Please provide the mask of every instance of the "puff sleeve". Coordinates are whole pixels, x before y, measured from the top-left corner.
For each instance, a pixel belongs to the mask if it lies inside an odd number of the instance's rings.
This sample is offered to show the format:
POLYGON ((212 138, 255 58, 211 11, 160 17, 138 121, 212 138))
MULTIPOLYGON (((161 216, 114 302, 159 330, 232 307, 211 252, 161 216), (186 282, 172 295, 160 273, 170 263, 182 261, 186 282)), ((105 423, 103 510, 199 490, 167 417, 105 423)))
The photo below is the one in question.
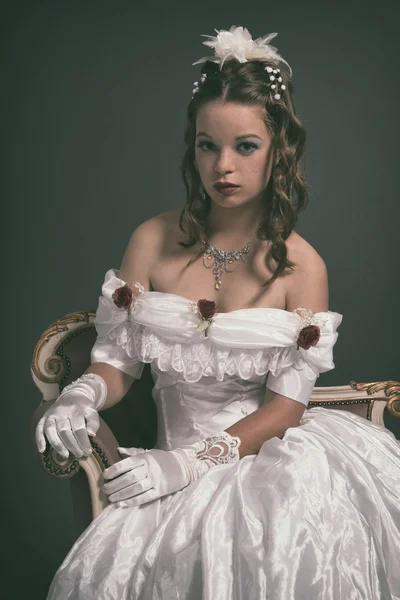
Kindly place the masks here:
POLYGON ((144 291, 140 283, 135 283, 133 293, 131 308, 119 307, 114 302, 113 295, 116 289, 123 287, 127 283, 118 277, 118 271, 111 269, 106 274, 94 322, 97 333, 97 338, 91 352, 91 363, 103 362, 115 367, 137 379, 141 377, 144 366, 136 352, 133 338, 140 326, 132 321, 131 315, 135 305, 137 295, 144 291))
POLYGON ((313 314, 305 309, 297 309, 299 313, 299 321, 294 337, 296 342, 291 346, 283 350, 281 360, 277 361, 273 369, 269 371, 266 381, 266 387, 272 391, 290 398, 307 406, 317 379, 320 373, 334 369, 333 354, 333 348, 338 337, 337 329, 342 321, 343 316, 336 312, 328 311, 313 314), (320 331, 320 337, 316 344, 306 349, 297 346, 298 336, 301 330, 309 324, 318 324, 320 331))

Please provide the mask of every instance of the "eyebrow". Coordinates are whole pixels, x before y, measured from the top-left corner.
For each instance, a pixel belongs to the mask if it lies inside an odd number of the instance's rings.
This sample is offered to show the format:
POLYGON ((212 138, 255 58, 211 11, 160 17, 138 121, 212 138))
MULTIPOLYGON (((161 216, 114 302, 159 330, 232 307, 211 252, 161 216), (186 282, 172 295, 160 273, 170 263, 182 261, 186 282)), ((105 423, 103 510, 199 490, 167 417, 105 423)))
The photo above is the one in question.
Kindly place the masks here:
MULTIPOLYGON (((249 137, 255 137, 263 141, 262 138, 255 134, 249 133, 251 134, 247 134, 239 136, 236 137, 235 140, 243 139, 249 137)), ((196 138, 202 135, 208 137, 212 139, 212 136, 211 136, 204 132, 199 132, 196 136, 196 138)))

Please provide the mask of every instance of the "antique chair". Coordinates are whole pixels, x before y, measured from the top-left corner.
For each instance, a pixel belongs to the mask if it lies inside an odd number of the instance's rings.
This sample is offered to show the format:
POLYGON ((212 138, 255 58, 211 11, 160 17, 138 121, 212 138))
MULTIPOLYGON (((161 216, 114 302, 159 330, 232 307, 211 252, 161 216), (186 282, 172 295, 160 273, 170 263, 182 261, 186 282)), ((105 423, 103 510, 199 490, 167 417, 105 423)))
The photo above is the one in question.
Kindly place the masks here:
MULTIPOLYGON (((146 364, 141 379, 135 380, 129 392, 123 400, 109 409, 100 412, 100 427, 95 437, 90 437, 94 452, 88 457, 63 459, 48 444, 44 453, 40 454, 37 449, 34 436, 36 425, 43 414, 59 395, 63 387, 81 375, 90 364, 90 352, 96 338, 96 331, 93 323, 95 312, 77 312, 68 314, 50 325, 41 336, 34 350, 31 366, 32 378, 44 397, 31 418, 30 431, 35 450, 46 473, 59 478, 68 478, 71 486, 74 514, 81 533, 101 512, 108 504, 107 496, 102 492, 102 471, 121 458, 117 450, 118 446, 152 448, 156 440, 157 415, 151 392, 153 384, 150 365, 146 364)), ((349 385, 322 387, 315 387, 308 407, 319 406, 348 410, 389 429, 400 440, 400 381, 383 381, 364 383, 350 381, 349 385)))

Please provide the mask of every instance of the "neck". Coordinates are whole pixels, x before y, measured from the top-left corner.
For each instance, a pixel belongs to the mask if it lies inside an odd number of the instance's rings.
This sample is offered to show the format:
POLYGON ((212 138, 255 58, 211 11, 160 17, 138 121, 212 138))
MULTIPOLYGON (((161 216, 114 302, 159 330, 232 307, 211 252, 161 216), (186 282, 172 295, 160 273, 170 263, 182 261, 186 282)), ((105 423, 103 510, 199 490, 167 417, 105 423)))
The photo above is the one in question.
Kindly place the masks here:
POLYGON ((251 238, 255 238, 262 215, 262 208, 258 205, 247 205, 236 207, 225 208, 220 206, 215 203, 212 203, 207 225, 207 235, 209 243, 223 250, 240 250, 251 238))

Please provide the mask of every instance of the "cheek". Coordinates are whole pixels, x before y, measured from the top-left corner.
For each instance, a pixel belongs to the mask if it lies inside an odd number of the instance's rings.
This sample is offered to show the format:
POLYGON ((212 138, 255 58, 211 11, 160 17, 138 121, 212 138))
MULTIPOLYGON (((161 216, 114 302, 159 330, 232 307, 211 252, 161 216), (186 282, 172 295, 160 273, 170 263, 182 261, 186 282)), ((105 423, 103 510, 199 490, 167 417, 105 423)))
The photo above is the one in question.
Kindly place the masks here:
POLYGON ((196 162, 199 168, 199 170, 206 170, 210 168, 211 166, 211 160, 210 155, 200 151, 201 152, 196 152, 195 156, 196 162))
POLYGON ((253 158, 253 160, 248 162, 248 172, 255 178, 264 179, 268 172, 269 168, 266 154, 257 153, 253 158))

